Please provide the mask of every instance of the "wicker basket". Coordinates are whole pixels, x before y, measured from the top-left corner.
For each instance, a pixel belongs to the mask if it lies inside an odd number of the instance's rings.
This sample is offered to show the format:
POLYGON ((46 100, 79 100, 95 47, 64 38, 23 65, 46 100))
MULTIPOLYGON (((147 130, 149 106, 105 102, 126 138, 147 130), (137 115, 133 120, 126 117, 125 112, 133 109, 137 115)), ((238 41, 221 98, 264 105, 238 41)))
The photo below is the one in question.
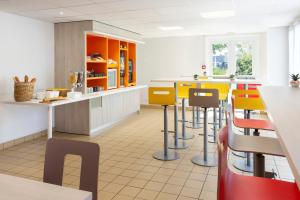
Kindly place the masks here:
POLYGON ((27 82, 29 83, 23 82, 16 82, 14 86, 14 97, 16 102, 22 102, 31 100, 33 97, 34 87, 35 83, 27 82))

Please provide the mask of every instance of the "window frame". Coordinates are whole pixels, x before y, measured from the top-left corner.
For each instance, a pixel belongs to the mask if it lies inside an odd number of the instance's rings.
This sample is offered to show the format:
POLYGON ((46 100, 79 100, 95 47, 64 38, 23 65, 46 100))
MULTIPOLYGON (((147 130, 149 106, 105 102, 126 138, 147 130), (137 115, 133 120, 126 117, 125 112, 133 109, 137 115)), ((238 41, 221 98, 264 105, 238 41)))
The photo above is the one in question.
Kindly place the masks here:
POLYGON ((205 60, 208 67, 207 75, 217 77, 222 77, 226 76, 227 77, 231 74, 235 74, 236 70, 236 45, 239 43, 249 43, 252 47, 252 75, 240 75, 236 78, 257 78, 259 75, 260 51, 259 46, 260 48, 260 36, 255 34, 251 35, 244 35, 222 36, 207 36, 205 40, 205 60), (226 43, 228 46, 228 67, 227 74, 225 75, 214 75, 213 72, 212 55, 213 57, 212 45, 218 43, 222 43, 222 44, 226 43))

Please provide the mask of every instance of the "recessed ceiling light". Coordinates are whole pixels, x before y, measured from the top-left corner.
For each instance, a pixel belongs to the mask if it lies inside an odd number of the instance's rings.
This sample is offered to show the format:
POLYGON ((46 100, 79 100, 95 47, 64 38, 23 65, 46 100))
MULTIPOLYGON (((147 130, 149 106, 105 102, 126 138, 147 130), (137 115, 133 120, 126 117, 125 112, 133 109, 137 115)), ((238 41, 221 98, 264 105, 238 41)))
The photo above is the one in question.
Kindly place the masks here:
POLYGON ((161 26, 157 28, 161 29, 159 30, 167 31, 180 30, 184 28, 180 26, 161 26))
POLYGON ((59 12, 60 15, 64 15, 64 12, 62 11, 59 12))
POLYGON ((201 17, 206 18, 212 19, 217 18, 226 18, 235 16, 235 11, 231 10, 222 10, 224 11, 219 11, 207 12, 201 13, 201 17))

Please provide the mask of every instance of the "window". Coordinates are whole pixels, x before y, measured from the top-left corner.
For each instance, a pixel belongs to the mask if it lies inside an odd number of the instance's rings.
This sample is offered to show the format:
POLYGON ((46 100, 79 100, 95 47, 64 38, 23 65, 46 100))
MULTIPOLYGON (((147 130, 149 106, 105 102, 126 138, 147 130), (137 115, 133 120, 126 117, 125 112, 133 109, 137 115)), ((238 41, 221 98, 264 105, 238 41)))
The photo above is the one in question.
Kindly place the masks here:
POLYGON ((226 43, 225 44, 219 43, 215 43, 217 44, 212 44, 212 48, 213 54, 212 58, 213 74, 218 75, 225 75, 227 74, 228 66, 228 47, 226 43))
POLYGON ((235 48, 235 52, 236 66, 235 64, 236 69, 236 73, 234 73, 238 76, 243 75, 253 75, 252 71, 252 48, 251 44, 247 43, 238 43, 235 48))
POLYGON ((255 77, 257 74, 257 69, 259 56, 258 52, 259 42, 259 36, 222 36, 219 37, 213 36, 206 39, 206 45, 210 48, 206 48, 206 63, 208 67, 208 74, 215 76, 228 76, 232 74, 236 75, 238 77, 244 76, 251 77, 255 77))

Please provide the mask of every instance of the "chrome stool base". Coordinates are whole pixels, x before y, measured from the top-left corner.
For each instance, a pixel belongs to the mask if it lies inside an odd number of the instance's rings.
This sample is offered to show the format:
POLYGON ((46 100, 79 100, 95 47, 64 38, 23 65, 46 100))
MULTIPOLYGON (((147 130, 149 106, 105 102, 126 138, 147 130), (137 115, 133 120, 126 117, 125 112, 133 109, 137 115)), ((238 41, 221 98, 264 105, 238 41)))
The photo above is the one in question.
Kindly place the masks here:
POLYGON ((160 151, 156 152, 153 154, 153 158, 158 159, 156 160, 160 160, 167 161, 176 160, 180 158, 178 153, 177 152, 168 150, 166 154, 165 155, 164 151, 160 151))
POLYGON ((168 144, 168 148, 171 149, 187 149, 189 146, 184 142, 186 141, 181 141, 183 140, 179 141, 178 142, 175 146, 175 143, 173 142, 168 144))
POLYGON ((213 153, 208 153, 207 156, 207 158, 205 162, 204 157, 201 153, 201 155, 197 155, 193 157, 192 157, 191 161, 195 164, 201 166, 212 167, 217 166, 217 156, 213 153))
POLYGON ((250 160, 250 165, 247 165, 246 160, 247 159, 238 159, 238 160, 234 162, 233 166, 237 169, 241 171, 246 172, 253 173, 254 169, 253 159, 250 160))

